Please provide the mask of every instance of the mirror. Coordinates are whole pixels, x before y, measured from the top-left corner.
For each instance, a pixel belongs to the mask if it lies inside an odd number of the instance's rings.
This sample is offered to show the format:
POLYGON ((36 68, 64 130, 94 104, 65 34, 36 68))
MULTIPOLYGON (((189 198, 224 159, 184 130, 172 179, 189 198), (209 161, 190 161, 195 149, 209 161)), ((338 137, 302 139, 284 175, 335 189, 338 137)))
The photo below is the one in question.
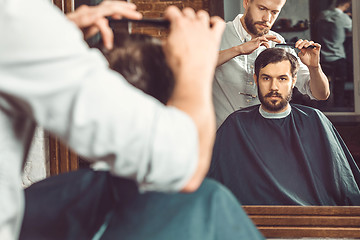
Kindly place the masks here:
MULTIPOLYGON (((359 78, 359 27, 360 21, 359 17, 360 9, 360 2, 356 0, 352 0, 352 8, 347 11, 352 12, 353 30, 353 35, 347 35, 344 42, 346 67, 347 78, 344 82, 343 91, 342 103, 335 106, 336 95, 334 92, 334 84, 331 83, 331 97, 326 101, 312 101, 301 95, 299 104, 308 105, 322 110, 328 117, 336 123, 339 118, 332 118, 342 116, 341 121, 345 121, 356 141, 353 145, 353 150, 352 154, 359 156, 356 149, 360 149, 359 134, 356 132, 359 127, 359 109, 360 105, 359 78), (356 119, 352 117, 356 115, 356 119)), ((316 26, 316 24, 322 11, 329 8, 332 4, 333 0, 287 0, 287 1, 280 14, 277 21, 272 30, 279 33, 288 41, 295 41, 300 38, 318 41, 319 36, 316 26)), ((242 6, 242 0, 224 0, 225 20, 230 22, 235 18, 237 14, 245 12, 242 6)), ((332 73, 328 73, 330 81, 335 81, 332 73)), ((344 70, 338 67, 329 70, 344 70)), ((336 126, 338 130, 341 129, 340 124, 336 126)), ((357 157, 357 163, 360 163, 357 157)), ((350 149, 350 145, 347 143, 350 149)))
MULTIPOLYGON (((291 38, 295 37, 307 39, 313 39, 314 30, 313 26, 317 15, 319 15, 320 11, 327 8, 330 0, 288 0, 280 15, 278 19, 290 19, 288 29, 273 29, 276 31, 280 32, 287 40, 291 40, 291 38), (314 13, 315 9, 317 11, 314 13), (319 6, 323 6, 320 8, 319 6)), ((337 109, 329 103, 325 103, 311 102, 311 100, 309 104, 318 104, 322 107, 328 111, 337 111, 341 112, 354 111, 354 107, 356 103, 359 105, 360 101, 354 101, 354 95, 358 97, 358 90, 354 91, 356 88, 357 84, 354 84, 354 79, 351 80, 353 81, 348 83, 351 86, 349 96, 352 97, 352 106, 347 106, 345 105, 337 109)), ((354 54, 354 58, 357 62, 358 67, 359 65, 358 42, 354 41, 358 44, 354 46, 354 50, 356 54, 354 54)), ((357 10, 357 13, 359 13, 359 4, 353 5, 353 11, 357 10)), ((234 0, 239 7, 240 8, 242 0, 234 0)), ((231 1, 227 0, 223 2, 225 5, 231 1)), ((360 74, 354 74, 353 73, 354 77, 358 77, 360 74)), ((357 26, 359 26, 359 18, 357 18, 357 26)), ((238 14, 242 10, 239 10, 234 14, 238 14)), ((355 67, 354 71, 358 71, 359 69, 355 67)), ((358 31, 354 36, 358 37, 358 31)), ((357 31, 355 26, 353 31, 357 31)))

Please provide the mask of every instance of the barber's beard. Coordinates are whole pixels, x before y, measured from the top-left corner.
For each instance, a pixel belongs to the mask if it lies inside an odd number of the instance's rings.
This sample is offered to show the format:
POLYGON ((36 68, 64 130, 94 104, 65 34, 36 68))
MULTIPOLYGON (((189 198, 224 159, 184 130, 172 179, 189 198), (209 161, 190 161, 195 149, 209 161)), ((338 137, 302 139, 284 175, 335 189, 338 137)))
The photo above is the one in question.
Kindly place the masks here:
POLYGON ((270 28, 265 28, 261 31, 260 31, 257 29, 255 24, 263 24, 267 25, 267 23, 265 22, 254 22, 250 12, 250 7, 245 15, 244 19, 245 25, 247 29, 250 33, 251 34, 256 36, 257 37, 265 35, 269 32, 270 28))
POLYGON ((280 112, 284 109, 286 108, 292 97, 292 88, 289 93, 284 97, 279 93, 275 91, 272 91, 268 93, 265 95, 262 94, 259 88, 258 89, 258 93, 259 99, 264 109, 273 112, 280 112), (274 100, 270 100, 270 96, 271 97, 274 96, 279 97, 279 99, 274 100), (280 98, 280 102, 279 100, 280 98))

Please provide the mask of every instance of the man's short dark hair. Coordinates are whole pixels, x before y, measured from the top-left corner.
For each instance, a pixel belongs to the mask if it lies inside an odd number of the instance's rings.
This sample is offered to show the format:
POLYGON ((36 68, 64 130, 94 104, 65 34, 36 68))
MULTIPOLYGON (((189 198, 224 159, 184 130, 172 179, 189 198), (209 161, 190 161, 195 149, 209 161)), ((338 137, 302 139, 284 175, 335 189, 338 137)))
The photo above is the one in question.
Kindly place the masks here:
POLYGON ((292 54, 288 52, 281 48, 269 48, 260 53, 255 61, 255 74, 258 78, 259 77, 259 73, 261 69, 272 63, 276 63, 284 61, 289 61, 291 65, 291 71, 292 77, 295 77, 299 68, 299 63, 296 57, 292 54))
POLYGON ((102 50, 109 63, 110 68, 122 74, 129 83, 157 99, 162 103, 166 104, 172 94, 175 83, 174 76, 166 61, 161 42, 159 39, 143 34, 130 34, 125 33, 115 35, 114 44, 114 48, 110 51, 102 50))
POLYGON ((335 6, 338 7, 343 5, 347 3, 351 3, 353 1, 351 0, 336 0, 335 6))

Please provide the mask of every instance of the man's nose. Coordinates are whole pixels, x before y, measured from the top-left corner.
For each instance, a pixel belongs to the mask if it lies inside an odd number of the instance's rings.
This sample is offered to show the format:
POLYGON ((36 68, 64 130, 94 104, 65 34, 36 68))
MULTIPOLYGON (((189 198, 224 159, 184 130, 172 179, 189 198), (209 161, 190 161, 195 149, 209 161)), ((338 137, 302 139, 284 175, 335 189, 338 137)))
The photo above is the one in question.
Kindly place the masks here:
POLYGON ((271 82, 271 86, 270 86, 272 91, 277 91, 278 89, 278 85, 277 81, 273 80, 271 82))
POLYGON ((262 20, 266 22, 270 22, 271 17, 271 13, 269 11, 265 11, 265 14, 264 12, 262 20))

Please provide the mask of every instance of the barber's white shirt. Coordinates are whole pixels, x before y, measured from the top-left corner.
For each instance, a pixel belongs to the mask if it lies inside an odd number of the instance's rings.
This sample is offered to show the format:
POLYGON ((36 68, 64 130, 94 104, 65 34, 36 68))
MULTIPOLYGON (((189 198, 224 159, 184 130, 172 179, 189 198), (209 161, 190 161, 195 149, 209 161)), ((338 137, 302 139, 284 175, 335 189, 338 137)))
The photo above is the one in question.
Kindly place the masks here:
POLYGON ((142 190, 179 191, 191 177, 196 169, 198 156, 198 142, 196 129, 191 119, 184 113, 174 108, 165 107, 158 101, 129 85, 121 75, 108 69, 106 59, 96 50, 89 50, 76 26, 65 19, 62 13, 45 0, 0 0, 0 181, 0 239, 17 239, 22 220, 24 200, 21 185, 22 164, 26 157, 36 124, 58 136, 77 152, 91 159, 106 161, 114 174, 136 180, 142 190))
MULTIPOLYGON (((262 51, 266 49, 264 46, 261 46, 249 55, 240 55, 235 57, 227 62, 216 68, 215 77, 213 84, 213 100, 215 108, 217 127, 219 127, 228 116, 235 111, 247 107, 260 104, 258 97, 257 90, 253 77, 254 71, 254 63, 256 58, 262 51)), ((244 15, 240 14, 231 22, 228 22, 222 38, 221 47, 221 51, 244 43, 251 40, 250 34, 245 30, 240 21, 240 18, 244 15)), ((296 85, 299 91, 304 94, 308 94, 312 99, 312 96, 309 83, 310 79, 308 68, 298 59, 300 64, 300 68, 298 72, 296 85)), ((284 38, 280 35, 272 31, 269 31, 268 35, 273 35, 283 42, 285 42, 284 38)), ((286 48, 286 50, 297 56, 294 50, 290 48, 286 48)), ((275 47, 276 42, 269 41, 270 47, 275 47)))

